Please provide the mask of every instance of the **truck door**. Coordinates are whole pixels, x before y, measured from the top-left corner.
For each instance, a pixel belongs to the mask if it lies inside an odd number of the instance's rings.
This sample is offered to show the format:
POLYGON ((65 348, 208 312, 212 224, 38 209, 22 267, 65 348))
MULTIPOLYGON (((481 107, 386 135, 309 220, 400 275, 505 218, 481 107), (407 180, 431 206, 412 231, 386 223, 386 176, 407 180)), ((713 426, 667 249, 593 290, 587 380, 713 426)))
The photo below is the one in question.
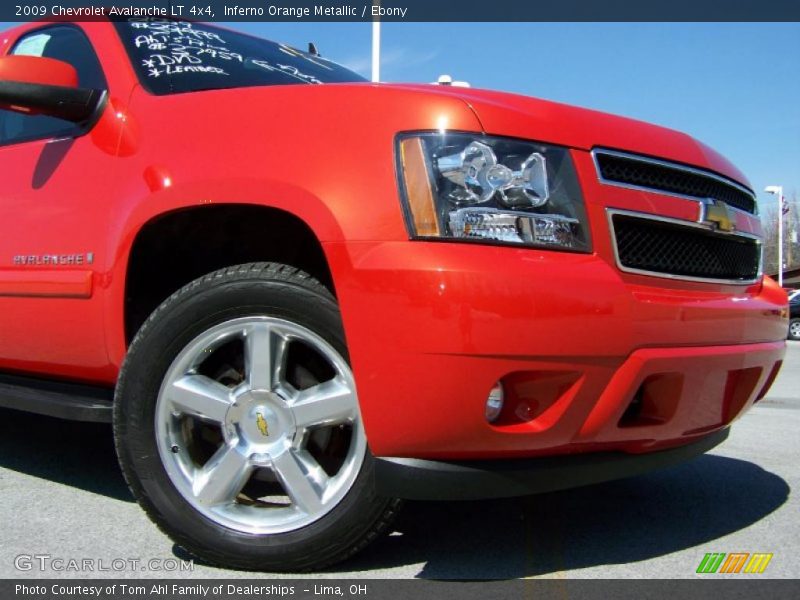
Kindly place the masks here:
MULTIPOLYGON (((115 156, 93 143, 90 128, 56 118, 0 110, 0 372, 37 374, 91 381, 109 380, 111 372, 104 339, 103 294, 107 281, 102 268, 106 263, 105 234, 115 166, 115 156)), ((9 53, 58 59, 74 65, 82 88, 107 89, 106 77, 91 42, 77 24, 55 24, 26 32, 12 45, 9 53)))

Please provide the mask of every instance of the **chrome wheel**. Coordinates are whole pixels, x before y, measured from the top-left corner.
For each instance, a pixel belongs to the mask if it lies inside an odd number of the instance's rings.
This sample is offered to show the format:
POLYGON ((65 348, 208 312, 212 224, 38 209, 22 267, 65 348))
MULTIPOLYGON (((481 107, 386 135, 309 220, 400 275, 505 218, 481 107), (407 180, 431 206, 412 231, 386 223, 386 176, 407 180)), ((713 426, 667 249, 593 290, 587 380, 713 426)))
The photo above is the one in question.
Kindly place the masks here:
POLYGON ((794 320, 790 322, 789 333, 789 338, 796 340, 800 339, 800 320, 794 320))
POLYGON ((261 534, 291 532, 320 519, 342 500, 356 480, 367 450, 353 377, 347 362, 329 343, 309 329, 281 318, 252 316, 225 321, 196 337, 180 352, 169 367, 158 394, 155 413, 155 431, 159 455, 169 478, 183 498, 204 516, 221 525, 242 532, 261 534))

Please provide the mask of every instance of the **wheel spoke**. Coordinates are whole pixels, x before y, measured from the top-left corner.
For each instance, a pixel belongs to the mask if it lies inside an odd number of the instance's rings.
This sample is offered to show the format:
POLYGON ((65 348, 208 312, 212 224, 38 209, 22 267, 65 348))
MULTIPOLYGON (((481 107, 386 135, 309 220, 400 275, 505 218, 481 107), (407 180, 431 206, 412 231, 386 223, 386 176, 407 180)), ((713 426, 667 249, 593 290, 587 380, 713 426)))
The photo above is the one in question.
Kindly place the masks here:
POLYGON ((327 480, 327 476, 319 465, 307 452, 292 449, 284 452, 273 459, 273 468, 289 497, 301 510, 308 514, 313 514, 322 508, 322 496, 327 480))
POLYGON ((337 379, 333 379, 314 386, 300 392, 291 406, 298 428, 316 425, 328 425, 353 420, 356 413, 356 398, 349 386, 337 379))
POLYGON ((226 412, 231 402, 228 388, 221 384, 203 375, 187 375, 172 383, 169 390, 169 398, 175 411, 193 416, 202 419, 219 423, 224 421, 226 412))
POLYGON ((247 330, 245 340, 245 367, 248 383, 251 389, 272 390, 277 382, 282 378, 282 374, 288 340, 276 333, 269 325, 262 323, 256 323, 247 330))
POLYGON ((232 502, 246 482, 252 470, 248 457, 244 455, 233 446, 222 446, 201 469, 196 472, 192 486, 193 492, 200 503, 210 506, 232 502))

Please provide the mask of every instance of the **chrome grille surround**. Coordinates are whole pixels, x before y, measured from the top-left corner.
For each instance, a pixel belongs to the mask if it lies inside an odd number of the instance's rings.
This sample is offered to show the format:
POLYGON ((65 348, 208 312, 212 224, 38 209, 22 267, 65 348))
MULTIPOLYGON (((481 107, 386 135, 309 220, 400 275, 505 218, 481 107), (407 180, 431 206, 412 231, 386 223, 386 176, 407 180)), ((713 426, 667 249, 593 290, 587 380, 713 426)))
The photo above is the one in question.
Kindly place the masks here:
MULTIPOLYGON (((607 212, 613 250, 617 267, 624 272, 635 274, 679 280, 721 284, 748 285, 759 281, 763 273, 763 263, 762 240, 757 236, 742 232, 722 232, 707 224, 666 217, 645 213, 609 208, 607 212), (757 255, 751 257, 756 267, 752 276, 738 278, 692 275, 681 273, 670 272, 666 269, 656 270, 639 266, 631 266, 631 261, 627 256, 622 257, 614 219, 615 215, 652 223, 653 225, 662 224, 680 232, 681 235, 698 235, 698 241, 702 238, 709 238, 737 243, 744 243, 750 246, 757 255)), ((686 261, 686 256, 681 258, 686 261)))

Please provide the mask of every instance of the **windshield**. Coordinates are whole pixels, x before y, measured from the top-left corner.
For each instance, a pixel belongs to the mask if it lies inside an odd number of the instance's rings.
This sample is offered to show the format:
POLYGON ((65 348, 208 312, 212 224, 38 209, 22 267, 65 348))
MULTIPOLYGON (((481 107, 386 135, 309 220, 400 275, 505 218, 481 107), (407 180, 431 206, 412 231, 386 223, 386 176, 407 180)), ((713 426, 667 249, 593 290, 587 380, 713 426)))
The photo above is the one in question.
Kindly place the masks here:
POLYGON ((281 44, 202 24, 177 21, 141 20, 115 21, 116 27, 142 84, 150 92, 158 95, 224 88, 297 84, 313 84, 367 81, 360 75, 326 59, 281 44))

